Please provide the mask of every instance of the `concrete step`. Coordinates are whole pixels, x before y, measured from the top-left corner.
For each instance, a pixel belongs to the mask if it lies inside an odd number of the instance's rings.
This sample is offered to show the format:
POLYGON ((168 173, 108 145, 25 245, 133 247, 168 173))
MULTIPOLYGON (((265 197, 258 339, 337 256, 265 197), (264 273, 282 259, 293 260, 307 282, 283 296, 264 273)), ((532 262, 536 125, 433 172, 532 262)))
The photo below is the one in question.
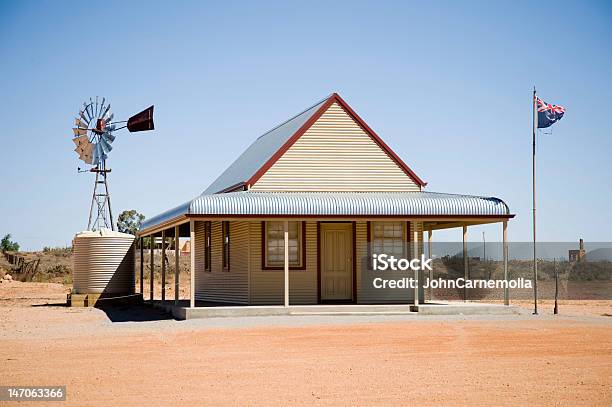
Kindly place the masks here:
POLYGON ((509 306, 494 304, 483 304, 459 303, 457 304, 445 304, 441 305, 435 304, 431 304, 419 305, 417 311, 419 315, 516 315, 522 313, 520 308, 516 306, 509 306))
POLYGON ((331 315, 346 316, 364 316, 387 315, 418 315, 414 312, 408 311, 350 311, 335 311, 321 312, 313 311, 311 312, 290 312, 289 315, 296 316, 327 316, 331 315))
POLYGON ((345 316, 408 315, 414 316, 419 315, 502 315, 521 314, 521 308, 514 306, 506 306, 498 304, 489 304, 453 302, 449 303, 425 304, 416 306, 407 304, 387 305, 364 305, 358 304, 344 305, 294 305, 289 307, 279 306, 216 306, 191 308, 187 307, 174 307, 170 304, 162 305, 156 304, 156 306, 164 308, 167 312, 171 312, 178 319, 259 316, 279 316, 283 315, 300 316, 345 316))

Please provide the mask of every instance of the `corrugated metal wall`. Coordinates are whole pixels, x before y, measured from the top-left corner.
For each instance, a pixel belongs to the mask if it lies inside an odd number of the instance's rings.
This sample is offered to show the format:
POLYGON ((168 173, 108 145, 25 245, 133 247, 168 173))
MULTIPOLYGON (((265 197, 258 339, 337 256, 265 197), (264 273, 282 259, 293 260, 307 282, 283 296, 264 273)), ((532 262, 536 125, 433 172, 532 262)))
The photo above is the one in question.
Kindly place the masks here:
POLYGON ((252 186, 252 190, 265 191, 420 191, 419 186, 407 175, 397 165, 363 130, 338 104, 334 103, 258 181, 252 186))
POLYGON ((196 268, 195 279, 196 288, 195 293, 196 300, 243 304, 248 304, 249 293, 248 282, 249 230, 249 222, 230 222, 230 271, 223 270, 222 263, 222 229, 220 221, 212 221, 211 226, 211 236, 212 240, 211 255, 212 255, 210 272, 204 270, 204 246, 205 222, 195 222, 195 263, 196 268))
MULTIPOLYGON (((250 275, 251 303, 260 305, 269 304, 282 304, 284 299, 284 270, 262 270, 262 241, 261 222, 250 222, 251 248, 251 271, 250 275)), ((290 271, 289 275, 290 289, 290 304, 316 304, 317 300, 317 229, 316 222, 307 221, 306 226, 306 269, 290 271)))

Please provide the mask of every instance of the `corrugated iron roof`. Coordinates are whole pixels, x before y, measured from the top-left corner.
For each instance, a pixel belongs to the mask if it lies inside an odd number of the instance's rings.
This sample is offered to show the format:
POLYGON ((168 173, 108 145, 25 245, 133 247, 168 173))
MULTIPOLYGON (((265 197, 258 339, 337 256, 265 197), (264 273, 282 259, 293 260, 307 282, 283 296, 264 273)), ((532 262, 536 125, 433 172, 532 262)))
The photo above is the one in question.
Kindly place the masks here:
POLYGON ((317 111, 330 97, 326 98, 290 119, 270 130, 258 138, 206 189, 203 194, 211 194, 219 192, 244 182, 259 170, 317 111))
POLYGON ((321 114, 333 103, 338 103, 401 169, 420 186, 426 186, 425 182, 412 171, 401 159, 352 109, 336 92, 297 115, 262 135, 245 150, 203 193, 210 194, 235 190, 247 183, 253 184, 278 158, 277 154, 285 148, 289 148, 294 137, 300 137, 308 128, 310 119, 315 120, 321 114))
POLYGON ((243 191, 220 194, 203 194, 189 202, 143 222, 143 230, 156 226, 182 215, 225 215, 280 216, 285 215, 326 216, 407 216, 498 216, 502 217, 510 215, 509 207, 499 198, 427 192, 264 192, 243 191))
POLYGON ((189 201, 176 207, 163 212, 144 221, 141 226, 141 230, 147 229, 147 228, 159 225, 178 217, 189 213, 189 206, 192 201, 189 201))

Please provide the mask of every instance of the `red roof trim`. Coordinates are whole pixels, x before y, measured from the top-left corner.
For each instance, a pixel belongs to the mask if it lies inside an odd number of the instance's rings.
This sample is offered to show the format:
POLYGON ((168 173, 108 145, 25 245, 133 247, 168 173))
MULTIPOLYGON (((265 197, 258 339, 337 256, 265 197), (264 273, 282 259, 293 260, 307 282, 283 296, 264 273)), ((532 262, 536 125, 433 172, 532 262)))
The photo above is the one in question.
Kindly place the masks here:
POLYGON ((249 188, 262 177, 264 173, 294 144, 320 117, 329 107, 333 103, 334 99, 332 94, 319 108, 285 143, 274 155, 267 160, 264 164, 250 179, 245 182, 249 188))
POLYGON ((224 193, 240 191, 245 190, 245 184, 244 182, 240 182, 225 188, 224 189, 217 192, 215 193, 224 193))
MULTIPOLYGON (((496 215, 347 215, 343 214, 337 215, 330 215, 320 214, 316 215, 292 214, 184 214, 185 218, 198 218, 202 219, 211 218, 245 218, 272 219, 281 218, 329 219, 385 219, 389 218, 398 219, 441 219, 448 220, 459 219, 463 220, 467 219, 482 220, 497 219, 501 221, 514 218, 516 214, 496 215)), ((139 235, 142 235, 144 231, 139 231, 139 235)))
POLYGON ((353 110, 337 93, 333 93, 313 115, 308 121, 303 124, 289 140, 271 157, 264 164, 252 177, 245 182, 246 186, 251 186, 255 184, 284 153, 311 127, 332 104, 336 102, 343 108, 376 143, 415 183, 422 187, 428 185, 410 169, 397 155, 353 110))

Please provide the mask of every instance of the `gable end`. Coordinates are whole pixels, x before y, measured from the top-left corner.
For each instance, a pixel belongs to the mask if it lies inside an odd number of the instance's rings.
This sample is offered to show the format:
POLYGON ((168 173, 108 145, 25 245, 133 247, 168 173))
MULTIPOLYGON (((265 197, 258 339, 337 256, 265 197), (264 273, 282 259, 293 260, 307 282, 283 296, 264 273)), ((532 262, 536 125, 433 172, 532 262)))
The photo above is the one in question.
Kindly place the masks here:
POLYGON ((246 183, 247 187, 256 190, 318 190, 317 181, 323 190, 370 191, 419 190, 426 185, 374 132, 337 94, 333 94, 317 111, 246 183), (363 171, 368 162, 372 167, 372 171, 363 171), (364 182, 362 187, 358 181, 363 177, 364 182), (292 176, 296 181, 295 186, 291 180, 292 176), (334 174, 338 175, 333 182, 334 174), (315 164, 320 160, 320 165, 315 164))

